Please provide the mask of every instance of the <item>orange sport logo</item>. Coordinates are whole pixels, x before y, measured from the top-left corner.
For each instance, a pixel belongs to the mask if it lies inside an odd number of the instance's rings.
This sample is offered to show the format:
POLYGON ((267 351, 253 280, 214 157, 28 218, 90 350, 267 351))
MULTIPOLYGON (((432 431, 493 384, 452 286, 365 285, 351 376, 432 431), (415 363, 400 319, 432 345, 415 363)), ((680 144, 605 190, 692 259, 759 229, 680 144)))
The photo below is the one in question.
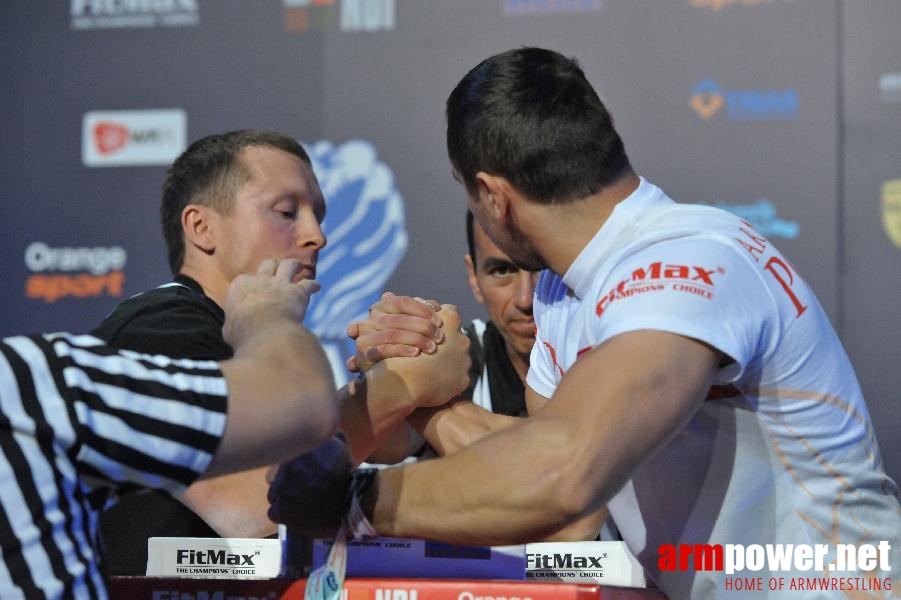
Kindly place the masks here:
POLYGON ((125 279, 124 270, 127 259, 126 251, 120 247, 68 247, 54 248, 42 242, 32 242, 25 251, 25 263, 32 273, 25 282, 25 294, 28 298, 51 303, 66 297, 79 298, 106 296, 119 297, 123 294, 123 287, 125 279))

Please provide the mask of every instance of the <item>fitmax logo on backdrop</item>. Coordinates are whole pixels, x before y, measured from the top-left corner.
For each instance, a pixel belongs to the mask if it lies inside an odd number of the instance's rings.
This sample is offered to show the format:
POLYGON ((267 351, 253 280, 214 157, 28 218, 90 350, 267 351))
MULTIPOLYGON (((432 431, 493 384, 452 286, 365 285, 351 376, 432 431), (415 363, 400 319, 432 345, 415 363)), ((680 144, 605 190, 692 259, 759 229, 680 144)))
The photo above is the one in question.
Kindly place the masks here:
POLYGON ((756 89, 730 90, 721 88, 713 79, 708 78, 701 81, 691 92, 689 105, 703 120, 710 120, 720 114, 733 121, 786 121, 795 119, 799 110, 800 102, 798 91, 794 88, 776 89, 756 89))
POLYGON ((158 165, 168 165, 186 148, 187 120, 186 113, 179 109, 162 109, 158 110, 92 111, 84 114, 82 125, 82 161, 85 166, 96 167, 158 165))
POLYGON ((197 0, 70 0, 71 29, 79 30, 194 26, 199 24, 199 10, 197 0))
POLYGON ((281 0, 285 10, 285 29, 294 32, 305 32, 312 29, 327 32, 338 30, 342 32, 369 32, 395 29, 395 0, 281 0))

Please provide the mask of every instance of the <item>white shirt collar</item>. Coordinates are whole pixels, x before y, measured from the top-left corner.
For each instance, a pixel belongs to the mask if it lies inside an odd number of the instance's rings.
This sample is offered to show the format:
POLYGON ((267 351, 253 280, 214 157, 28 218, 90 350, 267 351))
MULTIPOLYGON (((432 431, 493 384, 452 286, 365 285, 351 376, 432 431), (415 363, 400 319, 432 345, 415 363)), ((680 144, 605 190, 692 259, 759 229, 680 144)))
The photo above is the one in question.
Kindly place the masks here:
POLYGON ((639 185, 632 193, 616 205, 610 216, 579 254, 562 277, 563 282, 573 291, 577 298, 582 299, 588 294, 593 283, 597 265, 622 247, 624 241, 622 237, 635 235, 632 226, 650 207, 673 202, 661 189, 641 177, 639 185))

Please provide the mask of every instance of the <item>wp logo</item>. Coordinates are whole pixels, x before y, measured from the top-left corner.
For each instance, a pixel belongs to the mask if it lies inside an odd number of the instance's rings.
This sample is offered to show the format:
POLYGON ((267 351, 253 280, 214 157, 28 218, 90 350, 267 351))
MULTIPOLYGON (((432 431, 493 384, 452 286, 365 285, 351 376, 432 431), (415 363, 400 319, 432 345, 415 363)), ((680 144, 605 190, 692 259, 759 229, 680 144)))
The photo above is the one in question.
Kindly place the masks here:
POLYGON ((700 82, 691 92, 689 103, 691 108, 704 120, 709 120, 718 115, 725 115, 730 121, 783 121, 795 119, 799 110, 800 102, 797 90, 793 88, 779 89, 763 89, 729 90, 723 89, 714 81, 708 78, 700 82))
POLYGON ((82 132, 82 160, 84 165, 90 167, 102 167, 148 165, 168 165, 186 148, 187 126, 186 113, 178 108, 157 110, 92 111, 83 115, 82 132))
POLYGON ((93 132, 93 138, 97 151, 102 155, 110 155, 124 148, 128 140, 128 129, 120 123, 102 121, 94 125, 93 132))

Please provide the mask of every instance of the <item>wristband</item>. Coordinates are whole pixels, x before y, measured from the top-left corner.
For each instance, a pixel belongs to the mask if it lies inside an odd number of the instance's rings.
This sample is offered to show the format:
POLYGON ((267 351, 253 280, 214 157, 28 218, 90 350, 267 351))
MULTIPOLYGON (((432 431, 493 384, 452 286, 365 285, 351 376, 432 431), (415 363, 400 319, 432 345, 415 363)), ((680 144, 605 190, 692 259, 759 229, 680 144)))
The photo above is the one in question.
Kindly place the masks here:
POLYGON ((371 486, 377 475, 379 469, 373 468, 359 468, 353 472, 346 499, 347 511, 346 519, 348 536, 356 540, 360 540, 378 536, 376 531, 366 516, 360 503, 361 498, 367 489, 371 486))
POLYGON ((362 509, 360 502, 360 497, 375 479, 378 469, 372 468, 361 468, 352 472, 346 498, 347 511, 325 563, 310 574, 305 587, 304 600, 341 600, 343 584, 346 573, 347 549, 347 538, 351 537, 356 540, 360 540, 377 535, 362 509))

